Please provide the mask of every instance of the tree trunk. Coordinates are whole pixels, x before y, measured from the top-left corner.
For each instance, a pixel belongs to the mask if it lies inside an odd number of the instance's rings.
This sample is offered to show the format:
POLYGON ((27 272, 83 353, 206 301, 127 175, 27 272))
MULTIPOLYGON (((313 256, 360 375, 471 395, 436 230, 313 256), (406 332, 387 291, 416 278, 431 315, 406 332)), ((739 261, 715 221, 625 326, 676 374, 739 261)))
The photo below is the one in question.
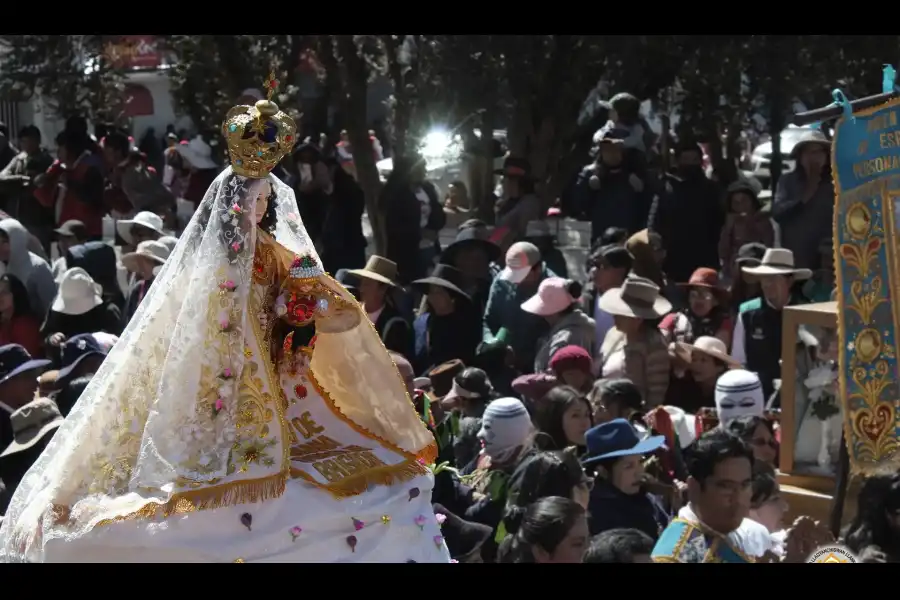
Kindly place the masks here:
POLYGON ((493 134, 496 124, 496 113, 492 108, 485 110, 481 118, 481 135, 474 158, 470 188, 470 198, 473 206, 477 206, 477 216, 488 224, 493 224, 496 218, 493 195, 494 180, 493 171, 494 151, 493 134))

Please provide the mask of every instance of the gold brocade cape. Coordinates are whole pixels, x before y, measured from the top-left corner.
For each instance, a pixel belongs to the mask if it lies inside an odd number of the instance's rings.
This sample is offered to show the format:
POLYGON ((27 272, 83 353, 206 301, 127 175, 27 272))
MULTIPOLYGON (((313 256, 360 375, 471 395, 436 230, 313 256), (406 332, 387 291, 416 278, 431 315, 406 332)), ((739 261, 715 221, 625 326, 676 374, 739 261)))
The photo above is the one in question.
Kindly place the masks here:
MULTIPOLYGON (((125 332, 45 451, 17 488, 0 532, 0 561, 41 561, 47 540, 76 538, 102 524, 123 519, 157 517, 279 497, 292 475, 337 497, 363 493, 370 485, 389 484, 418 475, 436 458, 435 441, 418 416, 399 373, 354 296, 323 272, 311 241, 298 216, 293 191, 274 177, 250 181, 226 169, 211 185, 203 202, 125 332), (290 419, 299 386, 306 386, 336 431, 331 440, 355 447, 356 455, 321 464, 302 452, 308 466, 303 477, 291 455, 299 431, 290 419), (315 297, 315 347, 302 353, 303 361, 272 359, 279 342, 273 300, 284 289, 315 297), (273 235, 259 232, 248 217, 264 182, 271 184, 277 220, 273 235)), ((303 411, 293 417, 302 427, 303 411)))

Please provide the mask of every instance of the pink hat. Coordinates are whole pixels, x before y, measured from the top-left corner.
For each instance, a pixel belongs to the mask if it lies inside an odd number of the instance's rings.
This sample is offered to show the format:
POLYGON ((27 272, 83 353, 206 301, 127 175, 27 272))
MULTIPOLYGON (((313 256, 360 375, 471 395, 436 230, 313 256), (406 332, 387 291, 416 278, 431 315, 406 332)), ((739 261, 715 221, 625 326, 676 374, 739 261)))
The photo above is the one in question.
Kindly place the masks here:
POLYGON ((570 281, 557 277, 551 277, 542 281, 536 294, 521 304, 522 310, 540 316, 547 316, 559 313, 570 307, 577 299, 572 296, 569 290, 570 281))

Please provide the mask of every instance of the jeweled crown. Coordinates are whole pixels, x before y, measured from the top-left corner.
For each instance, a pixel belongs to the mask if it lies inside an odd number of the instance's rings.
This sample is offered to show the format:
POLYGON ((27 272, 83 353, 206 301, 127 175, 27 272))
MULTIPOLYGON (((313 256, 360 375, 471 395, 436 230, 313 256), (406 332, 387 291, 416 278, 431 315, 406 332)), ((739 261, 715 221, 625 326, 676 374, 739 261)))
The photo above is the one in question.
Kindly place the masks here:
POLYGON ((230 109, 223 124, 223 134, 226 141, 233 171, 239 175, 256 179, 265 178, 269 173, 293 148, 296 141, 296 123, 289 115, 282 111, 271 99, 278 85, 273 71, 264 85, 268 90, 267 99, 258 101, 254 106, 238 105, 230 109))

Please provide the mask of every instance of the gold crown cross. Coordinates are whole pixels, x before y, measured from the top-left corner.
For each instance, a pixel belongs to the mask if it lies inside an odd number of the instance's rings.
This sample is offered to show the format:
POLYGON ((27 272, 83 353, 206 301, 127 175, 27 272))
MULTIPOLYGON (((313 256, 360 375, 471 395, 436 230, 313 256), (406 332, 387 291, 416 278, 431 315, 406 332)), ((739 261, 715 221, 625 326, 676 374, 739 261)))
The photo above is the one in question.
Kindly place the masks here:
POLYGON ((280 82, 275 78, 275 72, 273 67, 268 78, 264 83, 265 88, 268 90, 267 97, 268 100, 271 100, 280 82))

